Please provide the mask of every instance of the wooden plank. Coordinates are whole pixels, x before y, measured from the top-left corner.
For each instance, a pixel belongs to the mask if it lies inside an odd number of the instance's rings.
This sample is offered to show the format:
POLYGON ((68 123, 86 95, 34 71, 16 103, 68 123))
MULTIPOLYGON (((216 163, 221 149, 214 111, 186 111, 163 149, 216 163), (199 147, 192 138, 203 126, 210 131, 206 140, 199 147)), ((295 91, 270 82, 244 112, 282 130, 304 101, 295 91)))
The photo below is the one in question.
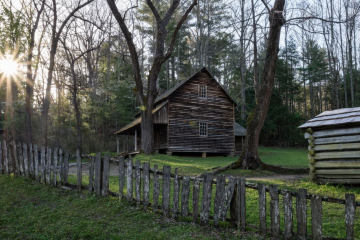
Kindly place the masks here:
MULTIPOLYGON (((315 138, 327 137, 334 136, 340 136, 349 135, 360 134, 360 127, 355 127, 351 128, 335 129, 333 129, 321 130, 317 131, 312 134, 315 138)), ((308 139, 310 135, 309 133, 305 133, 305 139, 308 139)))
POLYGON ((34 160, 33 145, 31 142, 29 145, 28 151, 29 149, 29 169, 30 175, 33 179, 34 177, 34 160))
POLYGON ((76 153, 77 157, 77 192, 80 193, 81 193, 82 189, 81 190, 82 180, 82 161, 80 153, 80 150, 77 150, 77 155, 76 153))
POLYGON ((8 174, 8 153, 7 144, 5 140, 2 141, 3 155, 3 168, 4 174, 8 174))
POLYGON ((349 240, 353 240, 355 235, 354 234, 354 225, 356 212, 356 208, 355 195, 353 194, 345 194, 345 214, 346 234, 346 239, 349 240))
MULTIPOLYGON (((213 173, 208 173, 204 175, 203 186, 203 191, 201 208, 200 215, 200 224, 203 225, 207 225, 209 221, 210 213, 211 201, 212 189, 213 173)), ((231 196, 232 198, 232 193, 231 196)))
POLYGON ((20 164, 17 150, 17 146, 14 140, 13 142, 12 140, 11 147, 9 143, 9 145, 8 154, 9 152, 8 159, 9 160, 8 162, 9 174, 11 170, 10 163, 10 162, 12 163, 13 171, 13 172, 15 175, 19 175, 19 168, 20 164), (13 158, 14 156, 14 160, 13 158))
POLYGON ((302 240, 306 240, 307 238, 307 190, 305 189, 299 189, 297 199, 296 205, 297 204, 296 208, 297 212, 297 235, 298 239, 302 240))
POLYGON ((64 174, 64 160, 63 151, 61 147, 60 146, 58 154, 59 158, 58 161, 59 161, 58 165, 59 165, 58 171, 59 179, 59 185, 63 184, 64 174))
POLYGON ((176 220, 178 219, 178 212, 179 204, 180 186, 180 181, 178 173, 178 168, 175 168, 174 179, 174 188, 173 201, 172 218, 176 220))
POLYGON ((266 219, 266 188, 265 184, 259 183, 261 184, 258 184, 259 202, 259 215, 260 225, 259 230, 260 234, 264 234, 265 235, 267 230, 266 219))
POLYGON ((69 170, 69 151, 66 150, 64 154, 64 178, 63 180, 64 184, 67 183, 68 176, 69 170))
POLYGON ((292 197, 291 192, 287 191, 283 194, 284 216, 284 226, 285 224, 284 238, 287 240, 293 239, 293 216, 292 201, 292 197))
MULTIPOLYGON (((231 201, 230 208, 230 224, 238 229, 240 228, 240 200, 241 182, 240 178, 236 178, 236 183, 233 196, 231 201)), ((215 212, 214 215, 215 217, 215 212)))
POLYGON ((241 231, 245 231, 246 229, 246 182, 245 178, 240 178, 240 214, 240 229, 241 231))
POLYGON ((146 211, 149 205, 149 201, 150 183, 150 163, 148 162, 144 162, 143 165, 143 206, 145 211, 146 211))
MULTIPOLYGON (((15 143, 15 148, 17 148, 17 151, 14 152, 14 157, 17 154, 19 161, 19 170, 20 176, 25 176, 24 163, 23 153, 22 143, 20 143, 17 147, 15 143)), ((9 165, 11 161, 12 163, 13 158, 12 160, 11 149, 9 145, 9 161, 8 163, 9 165)), ((10 170, 10 167, 9 168, 10 170)))
POLYGON ((110 166, 110 156, 109 154, 105 154, 104 156, 103 163, 102 184, 101 195, 105 197, 108 196, 109 190, 109 184, 110 166))
POLYGON ((183 178, 181 194, 181 216, 185 216, 184 217, 188 216, 189 210, 189 204, 190 186, 190 177, 188 176, 184 176, 183 178))
POLYGON ((120 156, 122 157, 119 157, 119 199, 121 200, 123 198, 124 194, 125 178, 125 164, 124 157, 120 156))
POLYGON ((316 161, 315 166, 315 168, 360 168, 360 159, 356 160, 352 160, 348 159, 350 160, 338 160, 320 161, 316 161))
POLYGON ((39 182, 40 182, 39 169, 39 159, 40 161, 39 157, 38 148, 37 144, 34 144, 34 168, 35 180, 39 182))
POLYGON ((342 143, 360 142, 360 135, 354 135, 352 136, 343 136, 337 137, 323 138, 319 138, 314 140, 315 145, 331 144, 342 143))
POLYGON ((160 185, 159 183, 157 171, 158 171, 158 165, 156 164, 154 165, 153 174, 153 211, 156 212, 158 211, 158 203, 160 192, 160 185))
POLYGON ((53 156, 54 156, 53 161, 53 186, 56 186, 57 184, 58 170, 57 172, 58 168, 58 158, 59 150, 56 146, 54 149, 53 156))
POLYGON ((90 158, 89 167, 89 188, 88 186, 89 193, 92 193, 94 189, 94 170, 95 158, 91 156, 90 158))
POLYGON ((277 238, 279 238, 280 232, 280 216, 279 201, 278 186, 276 185, 270 185, 269 187, 270 199, 271 197, 270 206, 271 226, 271 233, 272 237, 277 238))
POLYGON ((162 208, 163 216, 165 217, 169 217, 169 213, 170 209, 169 210, 170 200, 170 182, 171 166, 163 166, 163 179, 162 198, 162 208))
POLYGON ((47 148, 46 157, 46 171, 45 176, 46 184, 50 185, 51 181, 51 172, 50 168, 51 169, 52 153, 52 149, 49 147, 47 148))
POLYGON ((337 151, 352 150, 356 150, 360 149, 360 143, 343 143, 339 144, 334 144, 320 145, 316 145, 312 148, 317 152, 326 151, 337 151))
POLYGON ((94 191, 96 195, 100 195, 101 193, 101 178, 102 180, 101 171, 101 152, 99 152, 96 154, 95 165, 95 176, 94 187, 94 191))
POLYGON ((199 178, 195 178, 194 180, 193 189, 193 197, 192 201, 193 205, 193 222, 197 223, 198 222, 199 206, 199 198, 200 184, 200 180, 199 178))
POLYGON ((218 227, 219 221, 222 220, 222 209, 224 197, 225 187, 225 176, 223 175, 219 175, 217 176, 216 185, 216 190, 214 202, 214 226, 217 227, 218 227))
POLYGON ((127 200, 128 202, 132 202, 133 200, 133 162, 131 158, 130 158, 127 163, 127 171, 126 175, 127 179, 127 200))
POLYGON ((45 146, 42 146, 41 149, 41 159, 40 163, 41 163, 40 169, 41 173, 41 179, 43 183, 46 183, 46 175, 45 177, 46 173, 46 150, 45 146))
MULTIPOLYGON (((221 218, 219 218, 223 221, 225 221, 227 213, 230 207, 231 201, 234 193, 235 187, 237 180, 233 176, 229 176, 228 183, 226 187, 225 186, 225 190, 223 198, 223 204, 221 208, 221 218)), ((211 189, 210 190, 211 192, 211 189)))
POLYGON ((311 201, 311 211, 312 231, 312 236, 314 240, 322 240, 322 200, 321 196, 313 195, 312 194, 311 201))
POLYGON ((360 151, 345 151, 341 152, 324 152, 316 153, 316 155, 314 157, 315 160, 332 159, 340 159, 355 158, 359 158, 360 154, 360 151))
POLYGON ((28 147, 26 143, 23 143, 23 152, 22 150, 24 165, 24 169, 25 175, 28 179, 30 176, 29 162, 28 153, 28 147))
POLYGON ((138 159, 135 163, 135 192, 136 208, 138 209, 140 208, 141 196, 141 175, 140 166, 141 164, 139 160, 138 159))
POLYGON ((329 175, 339 174, 348 175, 356 175, 360 174, 360 169, 317 169, 316 172, 317 176, 318 174, 329 175))

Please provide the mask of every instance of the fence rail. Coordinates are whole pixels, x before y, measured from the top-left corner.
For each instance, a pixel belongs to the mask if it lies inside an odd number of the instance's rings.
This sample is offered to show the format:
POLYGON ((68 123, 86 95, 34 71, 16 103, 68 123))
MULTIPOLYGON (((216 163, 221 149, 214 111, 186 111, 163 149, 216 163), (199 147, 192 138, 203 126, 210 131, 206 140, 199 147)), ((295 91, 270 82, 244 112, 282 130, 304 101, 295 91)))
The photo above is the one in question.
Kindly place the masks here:
MULTIPOLYGON (((104 196, 110 195, 125 199, 135 204, 137 208, 147 210, 150 206, 155 211, 160 211, 164 217, 170 217, 174 219, 181 217, 192 217, 192 221, 205 225, 212 223, 218 228, 220 221, 228 221, 233 226, 244 232, 249 224, 246 218, 246 189, 252 189, 258 191, 259 217, 259 225, 255 226, 260 234, 269 234, 276 239, 282 235, 285 239, 324 239, 322 232, 322 203, 327 202, 344 205, 345 213, 346 239, 354 239, 354 227, 356 211, 356 207, 360 206, 360 202, 355 202, 355 194, 346 194, 344 199, 340 199, 308 194, 306 189, 300 189, 296 192, 279 189, 277 185, 271 185, 267 187, 261 183, 256 184, 246 183, 245 178, 236 178, 231 176, 227 179, 222 175, 214 177, 212 173, 205 174, 201 177, 179 176, 177 167, 171 174, 171 166, 164 166, 161 172, 155 164, 152 169, 149 162, 136 161, 134 165, 133 159, 125 160, 121 157, 114 161, 108 154, 98 154, 90 157, 89 166, 89 184, 86 188, 97 195, 104 196), (119 189, 117 193, 109 191, 110 162, 118 164, 119 182, 119 189), (280 195, 282 195, 282 200, 284 227, 284 232, 280 227, 280 195), (270 196, 270 216, 267 215, 267 196, 270 196), (308 225, 307 220, 311 216, 311 235, 308 235, 308 225), (296 215, 296 229, 294 229, 293 219, 296 215), (270 229, 267 225, 267 218, 270 218, 270 229), (151 193, 153 202, 149 202, 151 193), (310 216, 307 215, 309 205, 310 216), (294 206, 293 199, 297 200, 294 206), (192 201, 189 200, 192 194, 192 201)), ((41 147, 31 144, 8 144, 3 140, 0 149, 0 174, 14 173, 16 175, 33 178, 40 182, 56 186, 68 184, 67 180, 69 168, 69 152, 59 148, 41 147)), ((85 188, 82 184, 82 159, 77 151, 77 184, 74 185, 79 193, 85 188)))

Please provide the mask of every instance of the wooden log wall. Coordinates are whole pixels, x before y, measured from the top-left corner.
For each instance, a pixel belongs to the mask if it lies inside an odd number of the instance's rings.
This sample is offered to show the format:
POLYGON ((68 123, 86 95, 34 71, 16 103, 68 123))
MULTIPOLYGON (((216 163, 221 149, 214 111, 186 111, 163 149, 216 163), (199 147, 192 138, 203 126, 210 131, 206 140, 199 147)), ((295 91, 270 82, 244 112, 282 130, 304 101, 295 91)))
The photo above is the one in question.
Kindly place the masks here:
POLYGON ((305 137, 309 143, 309 153, 308 157, 309 161, 310 171, 309 175, 310 179, 318 183, 329 183, 360 184, 360 127, 355 127, 351 128, 345 128, 322 130, 314 130, 310 128, 306 130, 305 137))

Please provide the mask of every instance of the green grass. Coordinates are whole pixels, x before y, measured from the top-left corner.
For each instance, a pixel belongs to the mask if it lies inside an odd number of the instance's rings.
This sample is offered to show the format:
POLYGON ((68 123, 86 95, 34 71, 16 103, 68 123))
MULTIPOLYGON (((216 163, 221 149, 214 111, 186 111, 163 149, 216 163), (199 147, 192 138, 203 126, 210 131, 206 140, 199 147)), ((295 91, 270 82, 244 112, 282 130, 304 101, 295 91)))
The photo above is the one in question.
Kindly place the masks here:
MULTIPOLYGON (((215 230, 212 226, 202 227, 196 224, 181 222, 177 222, 164 218, 159 214, 137 210, 125 201, 120 201, 116 198, 110 197, 105 198, 86 193, 78 194, 73 191, 50 187, 39 184, 32 180, 20 177, 14 178, 10 176, 0 176, 0 188, 2 189, 0 197, 0 239, 239 239, 233 229, 220 228, 215 230)), ((245 233, 240 239, 260 239, 258 235, 245 233)))
POLYGON ((262 161, 268 164, 277 165, 284 166, 282 167, 301 168, 307 168, 308 166, 308 150, 305 148, 284 148, 264 147, 260 147, 259 150, 259 156, 262 161))

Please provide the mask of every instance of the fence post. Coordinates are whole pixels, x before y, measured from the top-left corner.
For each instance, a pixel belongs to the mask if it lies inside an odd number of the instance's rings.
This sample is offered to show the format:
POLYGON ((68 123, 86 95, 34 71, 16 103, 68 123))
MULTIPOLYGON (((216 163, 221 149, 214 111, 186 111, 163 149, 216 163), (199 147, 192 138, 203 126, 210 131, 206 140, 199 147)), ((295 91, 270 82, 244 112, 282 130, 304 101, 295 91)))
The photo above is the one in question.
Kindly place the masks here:
POLYGON ((307 190, 305 189, 299 189, 297 199, 297 207, 296 205, 297 213, 297 231, 298 239, 302 240, 306 240, 307 238, 307 190))
POLYGON ((199 178, 195 178, 193 188, 193 220, 195 223, 198 222, 199 204, 199 198, 200 184, 200 180, 199 178))
POLYGON ((214 202, 214 226, 217 227, 218 227, 219 221, 222 220, 222 209, 224 196, 225 190, 225 176, 223 175, 219 175, 217 176, 216 185, 216 190, 214 202))
POLYGON ((69 168, 69 153, 66 149, 65 151, 64 158, 64 178, 63 180, 64 184, 67 183, 69 168))
MULTIPOLYGON (((14 158, 16 155, 16 153, 19 160, 20 172, 20 176, 25 176, 24 163, 23 155, 22 151, 23 153, 22 143, 20 143, 18 147, 17 145, 17 150, 19 151, 14 151, 16 148, 16 144, 13 144, 13 148, 14 158)), ((12 158, 10 146, 9 147, 9 158, 12 158)), ((14 161, 14 159, 10 159, 13 161, 14 161)))
POLYGON ((35 180, 39 182, 40 182, 39 173, 39 159, 38 148, 37 144, 34 144, 34 164, 35 180))
POLYGON ((311 206, 312 226, 312 231, 313 239, 316 240, 322 240, 322 200, 321 196, 312 195, 311 202, 311 206))
POLYGON ((28 148, 26 143, 23 143, 23 153, 24 165, 25 175, 28 179, 30 176, 29 165, 28 152, 28 148))
POLYGON ((47 153, 45 154, 47 154, 46 169, 46 184, 50 184, 51 180, 51 166, 52 154, 52 150, 49 146, 47 149, 47 153))
POLYGON ((189 212, 189 203, 190 185, 190 177, 188 176, 184 176, 183 178, 181 194, 181 216, 187 217, 189 212))
POLYGON ((271 199, 270 204, 271 225, 271 229, 272 237, 277 238, 279 237, 280 233, 280 220, 279 201, 278 186, 276 185, 270 185, 269 189, 271 199))
POLYGON ((119 199, 121 200, 123 196, 123 191, 125 184, 125 170, 124 157, 120 157, 119 160, 119 199))
POLYGON ((95 164, 94 157, 92 156, 90 157, 89 172, 89 188, 88 186, 89 193, 92 193, 94 188, 93 186, 94 184, 94 162, 95 164))
POLYGON ((141 164, 139 160, 138 159, 135 163, 135 192, 136 208, 138 209, 140 208, 141 198, 141 175, 140 166, 141 164))
POLYGON ((154 202, 153 206, 153 210, 155 213, 158 209, 158 203, 160 191, 160 185, 158 180, 158 176, 157 172, 158 166, 157 164, 154 165, 153 176, 153 200, 154 202))
POLYGON ((98 152, 96 156, 95 165, 95 177, 94 188, 95 194, 100 196, 101 192, 101 178, 102 180, 101 173, 101 152, 98 152))
POLYGON ((203 225, 207 225, 209 221, 209 217, 211 204, 212 186, 213 177, 213 173, 208 173, 204 175, 203 184, 203 191, 201 208, 200 215, 200 224, 203 225))
POLYGON ((80 193, 81 193, 82 189, 81 191, 82 179, 82 160, 80 154, 80 150, 77 150, 76 154, 77 160, 77 192, 80 193))
POLYGON ((236 179, 232 176, 229 176, 228 185, 226 186, 223 198, 223 204, 221 207, 221 218, 224 222, 226 220, 226 216, 230 206, 233 196, 235 188, 236 183, 236 179))
POLYGON ((57 184, 58 167, 58 153, 59 155, 58 149, 59 151, 58 147, 56 147, 54 148, 53 157, 53 185, 56 186, 57 184))
POLYGON ((46 164, 45 166, 46 160, 45 161, 46 155, 46 153, 45 146, 42 146, 41 149, 41 163, 40 161, 41 165, 40 167, 41 171, 41 178, 43 183, 45 184, 46 180, 45 182, 46 177, 45 179, 46 171, 46 164))
POLYGON ((59 154, 58 152, 59 158, 58 157, 59 164, 58 162, 59 168, 58 172, 59 178, 59 182, 58 182, 60 186, 63 182, 64 174, 64 160, 62 148, 60 146, 59 150, 59 154))
POLYGON ((169 213, 170 197, 170 182, 171 166, 163 166, 163 179, 162 198, 162 206, 163 216, 165 217, 169 217, 169 213))
POLYGON ((3 145, 1 140, 0 143, 0 175, 4 174, 3 173, 3 158, 4 160, 3 155, 3 145))
POLYGON ((143 165, 143 202, 144 210, 146 211, 148 207, 149 203, 149 199, 150 183, 150 163, 148 162, 144 162, 143 165))
POLYGON ((178 219, 178 214, 179 200, 180 184, 179 180, 180 181, 178 174, 178 168, 175 168, 174 186, 173 204, 173 209, 172 218, 177 219, 178 219))
POLYGON ((9 157, 9 162, 8 160, 9 167, 8 165, 9 172, 10 174, 10 161, 12 162, 13 170, 14 175, 19 175, 19 165, 20 165, 18 156, 17 155, 17 150, 15 141, 13 140, 11 145, 12 147, 12 151, 9 143, 9 151, 8 149, 9 157), (11 158, 15 157, 14 158, 14 159, 11 158))
POLYGON ((127 198, 128 202, 132 202, 133 200, 133 162, 131 158, 128 160, 127 167, 127 198))
POLYGON ((284 219, 285 231, 284 236, 286 240, 294 239, 293 238, 293 218, 292 201, 292 197, 291 192, 286 191, 283 196, 284 214, 284 219))
POLYGON ((346 239, 349 240, 353 240, 354 238, 354 223, 355 219, 356 209, 355 195, 353 194, 345 194, 345 214, 346 232, 346 239))
POLYGON ((110 165, 110 156, 109 154, 105 154, 104 156, 103 165, 102 182, 102 192, 101 190, 102 196, 108 196, 109 188, 109 183, 110 165))
POLYGON ((29 151, 29 169, 31 178, 34 178, 34 161, 33 148, 33 144, 31 143, 30 142, 28 147, 29 151))
POLYGON ((259 230, 260 234, 264 234, 265 235, 267 230, 266 219, 266 186, 263 184, 258 184, 259 202, 259 215, 260 225, 259 230))

